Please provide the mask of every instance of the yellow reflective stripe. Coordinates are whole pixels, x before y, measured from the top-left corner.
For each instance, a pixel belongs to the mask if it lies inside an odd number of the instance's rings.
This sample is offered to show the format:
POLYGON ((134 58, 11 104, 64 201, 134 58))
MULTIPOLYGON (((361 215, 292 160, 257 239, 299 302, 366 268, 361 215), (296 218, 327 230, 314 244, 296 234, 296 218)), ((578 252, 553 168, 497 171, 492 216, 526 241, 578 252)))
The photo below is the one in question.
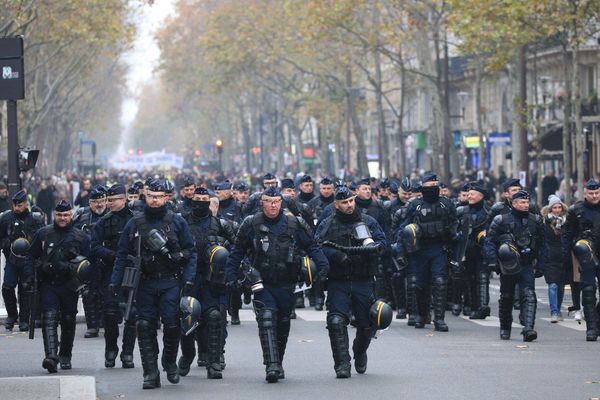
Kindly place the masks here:
POLYGON ((413 234, 413 247, 416 247, 416 230, 413 224, 409 224, 408 226, 411 230, 413 234))
POLYGON ((384 303, 380 301, 378 304, 377 309, 378 314, 377 319, 377 326, 380 327, 381 325, 380 323, 381 315, 384 303))
POLYGON ((310 268, 310 259, 308 256, 304 256, 303 259, 304 266, 305 266, 308 272, 309 281, 312 285, 312 272, 310 268))
POLYGON ((486 236, 486 231, 484 230, 482 231, 478 234, 476 239, 477 239, 478 243, 481 239, 481 238, 486 236))
MULTIPOLYGON (((193 309, 193 303, 195 299, 194 297, 190 296, 189 295, 188 303, 188 307, 191 309, 193 309)), ((190 314, 187 318, 187 321, 191 326, 192 322, 192 315, 190 312, 190 314)))
POLYGON ((221 246, 215 246, 211 251, 210 255, 209 260, 210 271, 213 272, 212 261, 214 256, 219 249, 224 248, 221 246))
POLYGON ((593 253, 593 251, 588 241, 584 239, 580 239, 582 240, 579 240, 576 244, 582 243, 589 249, 590 253, 593 253))

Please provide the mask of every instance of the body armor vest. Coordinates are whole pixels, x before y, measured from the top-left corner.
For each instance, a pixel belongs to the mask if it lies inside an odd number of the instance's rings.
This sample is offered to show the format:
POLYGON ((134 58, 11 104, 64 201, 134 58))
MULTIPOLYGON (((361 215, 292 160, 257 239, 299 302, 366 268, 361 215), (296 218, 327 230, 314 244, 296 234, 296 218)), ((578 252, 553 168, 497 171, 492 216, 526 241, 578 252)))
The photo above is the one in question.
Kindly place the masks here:
POLYGON ((294 234, 299 225, 298 220, 292 215, 284 213, 281 217, 287 219, 286 229, 284 233, 277 235, 270 231, 264 223, 264 216, 261 212, 253 216, 251 222, 255 236, 255 241, 254 246, 255 250, 254 267, 259 271, 264 282, 273 284, 284 283, 292 283, 297 281, 300 265, 298 261, 298 252, 295 248, 295 243, 294 234))
POLYGON ((576 230, 574 233, 574 237, 575 241, 582 239, 586 239, 590 240, 594 239, 594 229, 598 229, 600 226, 600 209, 593 208, 585 206, 585 203, 581 202, 572 206, 572 211, 575 216, 576 221, 576 230))
POLYGON ((70 260, 82 254, 82 246, 86 238, 86 234, 82 231, 75 228, 72 228, 67 231, 60 231, 49 225, 48 230, 48 234, 43 237, 42 245, 41 270, 39 276, 40 281, 49 283, 52 285, 62 285, 75 279, 75 272, 70 267, 70 260))
MULTIPOLYGON (((167 255, 151 251, 147 245, 147 241, 150 231, 153 229, 148 222, 145 213, 140 213, 132 217, 134 221, 136 229, 142 240, 141 251, 142 260, 141 265, 142 273, 147 276, 164 275, 179 275, 181 266, 167 255)), ((179 240, 176 234, 174 226, 175 213, 168 211, 162 219, 158 229, 167 238, 167 242, 166 246, 170 254, 181 251, 179 240)), ((131 238, 131 240, 137 240, 137 238, 131 238)))
POLYGON ((416 207, 415 220, 414 222, 420 226, 422 233, 422 238, 427 239, 443 239, 448 232, 449 225, 448 218, 449 210, 447 206, 440 201, 432 204, 421 200, 415 200, 419 202, 416 207))
POLYGON ((538 250, 538 244, 541 238, 534 236, 537 232, 537 219, 536 215, 529 213, 521 222, 521 226, 517 227, 515 220, 516 217, 511 213, 502 214, 502 218, 498 234, 499 244, 511 242, 520 250, 521 254, 524 254, 523 250, 530 250, 525 252, 529 258, 535 258, 538 250))
POLYGON ((188 218, 188 220, 190 231, 195 243, 196 250, 198 255, 197 260, 197 274, 201 274, 205 278, 208 273, 209 263, 205 253, 206 249, 212 245, 222 245, 226 241, 224 237, 220 235, 223 228, 217 218, 212 216, 208 216, 208 223, 205 222, 205 219, 196 219, 188 218))
MULTIPOLYGON (((377 258, 370 255, 348 255, 350 262, 350 268, 331 263, 328 275, 329 279, 348 280, 366 280, 371 278, 376 273, 377 267, 377 258)), ((350 223, 342 223, 335 215, 329 218, 323 224, 328 224, 323 228, 321 240, 328 241, 344 246, 362 246, 362 242, 356 239, 354 235, 354 225, 360 222, 367 224, 367 219, 360 213, 360 218, 350 223)))
POLYGON ((111 212, 107 213, 103 218, 103 235, 104 241, 102 242, 102 246, 114 251, 117 251, 117 245, 124 227, 133 215, 132 210, 128 209, 126 210, 128 211, 115 213, 111 212))

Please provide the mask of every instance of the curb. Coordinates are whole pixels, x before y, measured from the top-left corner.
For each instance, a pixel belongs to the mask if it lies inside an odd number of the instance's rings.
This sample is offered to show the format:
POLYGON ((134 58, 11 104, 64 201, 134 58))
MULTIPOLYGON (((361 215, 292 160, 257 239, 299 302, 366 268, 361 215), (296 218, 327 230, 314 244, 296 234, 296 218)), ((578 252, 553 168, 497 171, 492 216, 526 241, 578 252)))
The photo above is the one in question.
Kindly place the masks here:
POLYGON ((16 395, 22 400, 27 400, 57 398, 63 400, 96 400, 96 388, 95 377, 91 376, 78 376, 49 376, 27 377, 0 378, 0 392, 16 395))

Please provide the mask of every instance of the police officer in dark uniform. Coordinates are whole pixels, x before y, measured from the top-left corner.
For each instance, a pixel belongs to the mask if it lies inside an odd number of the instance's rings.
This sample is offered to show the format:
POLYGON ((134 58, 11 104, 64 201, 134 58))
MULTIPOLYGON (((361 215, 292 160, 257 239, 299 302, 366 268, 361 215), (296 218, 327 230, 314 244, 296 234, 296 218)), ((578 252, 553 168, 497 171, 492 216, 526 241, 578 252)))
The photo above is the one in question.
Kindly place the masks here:
POLYGON ((356 371, 360 374, 366 373, 367 363, 367 352, 373 332, 369 322, 369 309, 375 298, 374 293, 373 280, 377 267, 375 256, 382 254, 387 246, 385 236, 376 220, 358 209, 355 204, 355 196, 346 187, 338 187, 335 193, 335 213, 320 223, 315 234, 315 239, 323 245, 323 250, 327 257, 331 266, 328 275, 328 307, 327 323, 334 361, 334 367, 337 378, 349 378, 351 374, 348 331, 347 326, 354 315, 356 322, 356 336, 352 345, 356 371))
POLYGON ((314 190, 314 183, 311 176, 306 174, 300 178, 298 186, 298 194, 297 199, 300 203, 307 204, 315 197, 314 190))
POLYGON ((19 319, 19 329, 22 333, 30 328, 28 323, 30 311, 29 296, 31 287, 24 274, 25 254, 21 254, 17 251, 12 251, 13 243, 20 238, 24 238, 30 243, 36 231, 44 226, 45 216, 39 207, 30 207, 25 190, 21 190, 12 197, 13 209, 5 211, 0 215, 0 244, 6 260, 2 290, 2 295, 7 313, 5 324, 5 329, 12 332, 15 322, 19 319), (17 310, 17 298, 14 292, 18 285, 18 300, 19 310, 17 310))
MULTIPOLYGON (((101 277, 101 268, 94 268, 94 275, 93 279, 82 287, 81 292, 87 328, 84 337, 87 338, 98 337, 100 323, 100 319, 102 314, 102 299, 100 295, 101 277)), ((75 228, 83 230, 91 239, 93 229, 98 220, 105 214, 106 208, 106 189, 102 186, 97 186, 90 191, 88 207, 81 207, 77 209, 73 216, 73 224, 75 228)), ((94 264, 96 260, 91 260, 94 264)))
POLYGON ((249 196, 249 188, 246 182, 242 181, 234 185, 234 197, 239 207, 241 213, 241 210, 248 200, 249 196))
POLYGON ((241 218, 241 209, 233 197, 232 188, 232 183, 228 181, 224 181, 218 183, 214 185, 214 190, 216 195, 219 200, 219 207, 218 216, 231 221, 240 222, 241 218))
POLYGON ((190 176, 185 176, 181 184, 180 189, 180 199, 178 203, 177 211, 184 217, 191 213, 191 202, 194 192, 196 185, 194 178, 190 176))
POLYGON ((155 180, 147 189, 144 212, 133 216, 125 226, 118 244, 115 263, 110 288, 114 295, 121 284, 129 255, 141 256, 141 277, 136 294, 137 322, 137 331, 144 376, 143 389, 150 389, 160 387, 160 375, 157 364, 158 353, 157 328, 160 318, 163 324, 163 350, 161 362, 169 381, 174 384, 179 382, 177 359, 181 329, 179 325, 179 306, 182 286, 185 292, 193 287, 196 271, 196 252, 187 222, 179 215, 165 208, 167 200, 163 183, 155 180), (141 254, 137 255, 138 239, 141 247, 141 254))
POLYGON ((38 230, 32 241, 26 265, 27 275, 32 281, 36 275, 39 283, 41 316, 45 355, 42 366, 51 373, 57 373, 57 363, 63 369, 71 369, 71 361, 73 342, 75 337, 79 282, 76 277, 77 267, 72 265, 73 261, 79 256, 88 257, 90 248, 90 238, 83 231, 75 228, 72 223, 72 206, 68 201, 62 200, 54 208, 54 223, 38 230), (57 331, 59 320, 61 329, 60 342, 57 331))
POLYGON ((177 202, 175 198, 176 193, 175 192, 175 187, 174 183, 169 180, 165 180, 164 182, 166 197, 167 195, 167 201, 166 205, 169 210, 174 212, 178 212, 178 206, 177 202))
POLYGON ((137 186, 133 185, 127 189, 127 201, 129 202, 133 202, 139 200, 139 189, 137 186))
POLYGON ((318 220, 325 207, 333 203, 334 199, 334 183, 332 179, 328 177, 321 178, 319 185, 319 196, 316 196, 311 200, 307 203, 310 208, 313 212, 314 216, 314 224, 318 220))
POLYGON ((261 203, 262 211, 244 220, 239 230, 235 245, 228 259, 226 270, 226 280, 229 285, 235 285, 242 258, 248 253, 252 265, 260 274, 264 288, 254 293, 254 301, 264 362, 266 366, 266 380, 272 383, 284 378, 282 363, 290 328, 290 315, 294 301, 294 288, 298 278, 300 262, 297 249, 303 249, 316 264, 321 276, 328 271, 328 263, 320 248, 294 215, 283 212, 281 192, 275 187, 269 187, 261 194, 261 203))
MULTIPOLYGON (((403 247, 403 243, 396 243, 395 248, 399 250, 401 254, 396 254, 393 260, 391 275, 389 280, 390 282, 395 304, 397 308, 396 319, 405 319, 407 312, 414 317, 416 305, 408 301, 414 299, 414 292, 408 297, 407 290, 407 262, 403 247)), ((397 238, 397 232, 404 220, 406 216, 407 205, 410 197, 410 181, 408 177, 404 177, 399 186, 395 183, 391 184, 390 191, 398 197, 386 203, 391 216, 391 233, 390 238, 397 238)), ((414 318, 409 325, 414 325, 414 318)))
POLYGON ((596 306, 597 279, 599 271, 597 256, 598 246, 600 238, 600 184, 591 178, 586 184, 584 190, 584 200, 569 207, 565 223, 563 227, 563 261, 565 265, 572 265, 572 254, 579 264, 581 273, 582 302, 586 323, 586 341, 596 341, 600 331, 598 327, 599 318, 596 306))
POLYGON ((387 178, 383 178, 380 182, 378 186, 379 190, 378 198, 382 201, 386 202, 392 200, 391 189, 392 182, 387 178))
POLYGON ((541 252, 543 248, 543 225, 541 217, 528 211, 529 205, 529 194, 522 190, 512 195, 511 211, 505 214, 497 215, 491 223, 485 241, 485 255, 488 265, 498 265, 500 274, 500 295, 499 304, 500 336, 501 340, 509 340, 511 335, 512 319, 512 310, 515 287, 518 282, 520 294, 522 323, 524 327, 521 333, 525 342, 529 342, 537 339, 537 333, 534 328, 537 305, 537 298, 535 292, 535 276, 543 276, 543 256, 541 252))
POLYGON ((485 237, 489 211, 485 201, 488 195, 486 190, 480 183, 472 182, 468 194, 468 205, 457 207, 457 217, 459 221, 459 230, 464 234, 455 248, 454 259, 451 265, 451 271, 453 287, 453 300, 452 313, 457 316, 462 312, 463 301, 474 300, 474 306, 470 315, 470 319, 484 319, 490 315, 489 298, 489 268, 482 260, 483 253, 482 251, 485 237))
MULTIPOLYGON (((490 224, 497 215, 509 213, 511 209, 512 196, 519 191, 523 190, 522 186, 519 179, 515 178, 507 178, 503 184, 503 190, 502 196, 504 200, 499 202, 495 203, 490 210, 490 216, 489 218, 490 224)), ((529 212, 536 214, 540 214, 539 208, 535 203, 531 203, 529 208, 529 212)))
MULTIPOLYGON (((252 215, 261 210, 260 203, 262 195, 261 191, 251 194, 248 200, 242 209, 242 214, 245 216, 252 215)), ((263 177, 263 190, 264 190, 270 187, 278 187, 278 179, 274 174, 270 173, 266 173, 263 177)))
MULTIPOLYGON (((107 191, 107 203, 109 210, 96 224, 92 235, 91 253, 100 270, 101 278, 100 290, 103 303, 103 312, 105 347, 105 368, 114 368, 116 358, 119 352, 117 341, 119 336, 119 324, 123 318, 119 303, 123 301, 121 293, 118 297, 113 296, 109 288, 117 251, 117 245, 126 224, 133 217, 134 213, 129 207, 126 198, 125 187, 118 183, 111 186, 107 191)), ((136 330, 135 321, 132 319, 124 323, 122 346, 120 358, 123 368, 134 368, 133 353, 136 337, 136 330)))
POLYGON ((429 313, 429 297, 427 288, 431 285, 432 292, 435 331, 448 332, 448 327, 444 320, 445 313, 447 282, 447 260, 445 245, 450 244, 457 239, 456 234, 457 223, 455 207, 450 200, 439 195, 438 179, 435 173, 428 173, 424 175, 421 189, 422 197, 414 199, 409 203, 405 220, 401 227, 402 234, 409 253, 408 262, 408 284, 413 285, 415 289, 417 312, 415 319, 415 328, 424 328, 426 317, 429 313))
POLYGON ((179 360, 178 365, 180 375, 184 376, 189 373, 190 366, 196 354, 194 335, 206 346, 207 354, 206 361, 207 379, 222 379, 222 359, 226 335, 225 325, 228 300, 225 284, 224 263, 229 255, 227 248, 234 243, 235 237, 232 232, 224 228, 219 218, 212 216, 209 209, 210 197, 208 190, 197 186, 192 202, 192 212, 187 219, 197 252, 197 271, 193 290, 191 295, 199 299, 202 306, 202 314, 203 326, 196 329, 195 334, 181 337, 181 343, 182 355, 179 360))

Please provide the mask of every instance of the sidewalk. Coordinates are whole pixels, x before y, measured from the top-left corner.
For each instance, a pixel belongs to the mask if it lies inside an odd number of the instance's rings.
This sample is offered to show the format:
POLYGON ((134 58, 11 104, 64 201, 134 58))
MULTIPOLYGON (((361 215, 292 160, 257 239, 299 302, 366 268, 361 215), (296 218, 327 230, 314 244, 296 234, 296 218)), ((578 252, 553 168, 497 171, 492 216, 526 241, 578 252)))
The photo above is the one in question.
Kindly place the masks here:
POLYGON ((47 377, 28 377, 0 378, 0 392, 8 398, 17 398, 21 400, 46 400, 50 399, 71 400, 96 400, 95 378, 92 376, 49 376, 47 377))

